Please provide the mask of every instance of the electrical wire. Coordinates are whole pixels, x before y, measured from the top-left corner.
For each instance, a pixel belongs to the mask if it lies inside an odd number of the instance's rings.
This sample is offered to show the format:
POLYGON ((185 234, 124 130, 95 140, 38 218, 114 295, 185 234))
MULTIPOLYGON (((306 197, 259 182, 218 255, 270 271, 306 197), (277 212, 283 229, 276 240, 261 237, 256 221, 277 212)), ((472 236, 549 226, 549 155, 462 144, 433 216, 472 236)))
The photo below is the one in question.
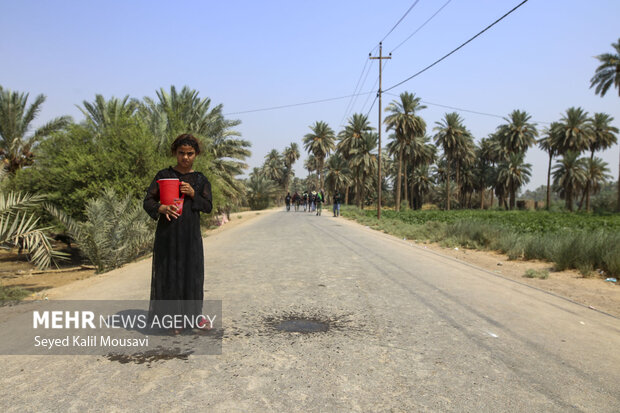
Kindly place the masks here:
POLYGON ((399 86, 418 76, 442 61, 478 37, 509 15, 515 11, 529 0, 523 0, 523 1, 499 18, 462 44, 450 52, 418 72, 402 81, 384 90, 386 92, 399 86))
MULTIPOLYGON (((462 108, 454 106, 447 105, 435 103, 424 100, 420 100, 421 103, 428 105, 440 107, 455 110, 457 111, 470 113, 480 115, 497 118, 505 120, 506 116, 501 116, 501 115, 467 109, 462 108)), ((390 95, 395 97, 399 97, 399 95, 393 93, 385 92, 385 94, 390 95)), ((540 121, 534 121, 535 123, 550 124, 550 122, 540 121)))
MULTIPOLYGON (((364 68, 363 66, 362 72, 361 72, 354 89, 353 94, 357 93, 360 82, 364 74, 369 61, 369 59, 365 59, 364 68)), ((356 97, 351 97, 345 109, 345 112, 343 117, 340 123, 342 125, 347 116, 348 116, 350 107, 354 104, 354 100, 358 99, 356 97)))
MULTIPOLYGON (((231 112, 223 114, 225 116, 235 115, 273 110, 282 109, 292 107, 307 105, 326 102, 339 100, 349 98, 356 95, 352 94, 350 95, 342 96, 312 101, 291 104, 269 107, 250 110, 243 111, 231 112)), ((365 95, 375 93, 375 91, 371 91, 367 92, 358 93, 357 95, 365 95)))
POLYGON ((449 0, 441 6, 436 12, 421 25, 410 35, 404 40, 402 42, 392 49, 390 53, 394 52, 396 50, 406 42, 409 40, 417 33, 428 23, 447 6, 452 0, 449 0))
POLYGON ((384 37, 381 41, 380 43, 382 43, 393 31, 402 21, 414 7, 418 4, 420 0, 416 0, 409 8, 405 13, 397 22, 392 28, 384 37))

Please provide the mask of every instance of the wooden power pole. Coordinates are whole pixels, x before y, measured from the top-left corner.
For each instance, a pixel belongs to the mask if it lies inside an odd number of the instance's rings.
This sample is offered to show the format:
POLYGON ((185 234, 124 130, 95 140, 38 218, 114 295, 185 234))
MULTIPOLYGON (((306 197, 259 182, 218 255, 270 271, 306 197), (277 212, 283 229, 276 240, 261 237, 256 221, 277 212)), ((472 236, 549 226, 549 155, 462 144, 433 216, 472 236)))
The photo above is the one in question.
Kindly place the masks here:
POLYGON ((369 53, 369 59, 375 59, 379 60, 379 88, 378 92, 379 110, 378 143, 378 193, 377 214, 377 218, 380 219, 381 217, 382 182, 381 173, 381 138, 382 120, 381 116, 382 108, 381 102, 382 90, 382 60, 387 59, 391 59, 391 53, 387 56, 382 56, 382 44, 380 41, 379 46, 379 57, 373 57, 369 53))

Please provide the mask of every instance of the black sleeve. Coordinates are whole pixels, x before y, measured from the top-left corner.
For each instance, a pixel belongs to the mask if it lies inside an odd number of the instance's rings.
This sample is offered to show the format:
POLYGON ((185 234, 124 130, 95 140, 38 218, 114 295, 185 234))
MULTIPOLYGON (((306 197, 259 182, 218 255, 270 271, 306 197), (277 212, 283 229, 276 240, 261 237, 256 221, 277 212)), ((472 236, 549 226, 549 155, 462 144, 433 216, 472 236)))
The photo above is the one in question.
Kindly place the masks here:
POLYGON ((154 219, 157 220, 160 214, 159 214, 158 210, 161 204, 160 202, 159 186, 157 182, 158 176, 156 175, 152 182, 147 190, 146 197, 144 198, 143 205, 144 210, 154 219))
POLYGON ((199 189, 195 193, 193 200, 192 206, 192 210, 197 211, 201 211, 206 213, 210 213, 212 209, 212 200, 211 185, 209 181, 203 176, 202 183, 199 189))

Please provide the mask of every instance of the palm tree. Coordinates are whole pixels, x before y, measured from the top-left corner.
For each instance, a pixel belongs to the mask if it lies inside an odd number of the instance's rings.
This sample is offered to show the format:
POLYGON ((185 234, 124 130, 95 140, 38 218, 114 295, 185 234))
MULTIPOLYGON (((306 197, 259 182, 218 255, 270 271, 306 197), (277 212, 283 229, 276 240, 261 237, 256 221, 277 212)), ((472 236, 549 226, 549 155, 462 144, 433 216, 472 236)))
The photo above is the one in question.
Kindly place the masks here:
POLYGON ((546 152, 549 156, 547 179, 546 204, 546 209, 549 210, 550 206, 550 195, 551 187, 550 183, 551 171, 552 160, 555 155, 557 155, 557 148, 553 145, 554 141, 553 133, 558 129, 559 123, 553 121, 549 127, 545 129, 545 137, 540 139, 538 142, 539 147, 546 152))
POLYGON ((596 157, 592 157, 587 159, 585 163, 586 179, 586 186, 588 189, 586 193, 586 211, 590 212, 590 196, 592 192, 594 194, 600 191, 601 184, 612 177, 608 174, 609 170, 607 163, 600 158, 596 157))
POLYGON ((427 107, 420 104, 420 98, 411 93, 405 92, 400 94, 400 101, 394 99, 384 110, 391 113, 383 121, 387 126, 387 130, 394 129, 396 140, 400 143, 397 145, 398 151, 398 156, 396 190, 396 211, 400 211, 401 178, 403 154, 407 145, 417 136, 423 136, 426 132, 426 124, 422 118, 415 113, 427 107))
MULTIPOLYGON (((620 97, 620 37, 616 43, 611 43, 616 53, 606 53, 596 56, 601 64, 596 69, 595 74, 592 78, 590 88, 596 86, 595 93, 603 97, 611 87, 613 85, 618 91, 620 97)), ((619 173, 617 185, 617 211, 620 211, 620 159, 619 161, 619 173)))
POLYGON ((485 208, 484 201, 486 188, 491 184, 492 160, 492 144, 490 138, 482 138, 479 145, 476 149, 475 162, 475 188, 480 194, 480 208, 481 210, 485 208))
POLYGON ((111 98, 106 101, 102 95, 97 94, 93 103, 83 101, 84 110, 78 106, 78 109, 85 115, 87 124, 100 133, 107 128, 119 126, 133 117, 140 105, 138 101, 134 99, 130 99, 128 94, 123 99, 111 98))
POLYGON ((285 148, 282 155, 283 157, 285 169, 284 184, 285 190, 288 191, 289 189, 289 184, 290 180, 294 175, 293 165, 295 161, 299 159, 300 155, 298 144, 293 142, 289 146, 285 148))
POLYGON ((21 93, 3 89, 0 85, 0 158, 2 162, 2 166, 12 173, 25 166, 31 165, 34 161, 34 155, 32 151, 38 142, 51 134, 68 126, 72 119, 67 116, 57 117, 36 130, 33 134, 27 137, 32 123, 39 113, 46 98, 43 94, 37 96, 32 104, 27 109, 28 94, 21 93))
POLYGON ((585 184, 587 178, 584 159, 579 158, 579 152, 573 151, 569 151, 564 154, 562 158, 553 168, 554 185, 559 189, 560 195, 566 200, 566 206, 569 211, 573 211, 573 194, 585 184))
MULTIPOLYGON (((372 131, 374 128, 371 127, 367 115, 356 113, 349 118, 344 130, 341 131, 338 135, 337 151, 348 163, 352 157, 351 153, 352 149, 358 145, 362 137, 363 133, 372 131)), ((344 189, 344 194, 345 198, 344 201, 345 205, 348 204, 349 190, 348 184, 344 189)))
MULTIPOLYGON (((415 137, 409 146, 408 160, 411 164, 411 175, 412 180, 416 169, 422 166, 428 166, 435 162, 436 156, 436 146, 430 143, 431 139, 428 135, 415 137)), ((414 193, 413 182, 411 185, 411 198, 410 203, 413 208, 414 206, 414 193)))
POLYGON ((58 259, 66 258, 66 254, 54 251, 51 244, 52 240, 45 233, 51 228, 41 225, 41 215, 37 208, 41 206, 44 200, 44 196, 10 191, 8 192, 0 192, 0 245, 16 246, 21 243, 28 252, 29 257, 38 268, 45 269, 49 267, 51 263, 58 259))
POLYGON ((312 174, 312 173, 317 171, 319 167, 317 158, 312 154, 310 154, 308 158, 304 161, 304 168, 308 171, 308 175, 312 174))
POLYGON ((328 170, 327 171, 325 183, 327 187, 332 193, 338 190, 342 190, 350 185, 351 181, 348 163, 339 153, 335 153, 328 158, 327 165, 328 170))
POLYGON ((528 121, 532 118, 526 111, 514 110, 508 117, 503 119, 508 123, 498 126, 497 131, 497 136, 500 143, 509 153, 517 153, 521 152, 525 153, 536 141, 538 134, 535 124, 528 121))
POLYGON ((428 164, 422 164, 415 168, 412 172, 412 194, 415 200, 412 204, 413 209, 419 209, 424 203, 424 196, 429 193, 432 187, 433 183, 430 173, 430 168, 428 164))
MULTIPOLYGON (((444 119, 436 124, 437 126, 433 129, 437 132, 434 137, 436 145, 442 147, 447 162, 446 181, 446 209, 450 211, 450 191, 450 169, 451 165, 455 159, 458 152, 465 144, 466 140, 471 139, 471 133, 464 127, 462 118, 455 112, 451 113, 446 113, 444 119)), ((457 158, 457 174, 459 168, 457 158)))
MULTIPOLYGON (((537 129, 535 124, 528 122, 532 118, 526 111, 514 110, 508 117, 503 119, 508 123, 498 126, 496 135, 500 144, 509 155, 521 153, 525 154, 528 148, 534 144, 538 135, 537 129)), ((515 188, 510 189, 510 209, 515 208, 515 188)))
POLYGON ((243 183, 238 177, 249 167, 245 161, 251 154, 250 148, 252 143, 238 137, 240 133, 226 128, 213 139, 207 149, 211 155, 211 168, 212 176, 216 178, 225 185, 219 185, 221 190, 226 199, 239 203, 245 191, 243 183))
POLYGON ((557 129, 553 134, 553 146, 557 148, 558 153, 563 154, 569 151, 580 153, 589 148, 593 137, 593 128, 587 113, 581 108, 572 107, 567 109, 566 113, 557 124, 557 129))
POLYGON ((247 186, 247 194, 249 206, 253 209, 258 210, 267 208, 271 200, 275 197, 278 192, 278 188, 274 182, 262 173, 262 171, 258 168, 254 168, 246 184, 247 186))
POLYGON ((378 167, 378 156, 373 152, 377 149, 378 141, 378 134, 373 132, 364 132, 361 140, 357 146, 352 151, 351 165, 356 171, 355 177, 357 181, 358 190, 356 191, 359 207, 363 209, 364 192, 366 181, 369 176, 372 176, 378 167))
POLYGON ((310 126, 312 132, 305 135, 303 139, 305 149, 310 153, 314 154, 318 162, 319 185, 323 189, 323 168, 325 157, 335 150, 335 136, 334 132, 327 123, 318 120, 314 125, 310 126))
POLYGON ((245 160, 250 154, 249 148, 251 145, 249 141, 240 139, 240 133, 232 129, 241 124, 240 120, 229 120, 222 115, 223 108, 222 104, 212 107, 210 98, 200 98, 198 91, 185 86, 179 91, 172 85, 169 92, 162 88, 156 92, 157 101, 148 97, 144 97, 144 103, 139 109, 140 118, 147 125, 160 152, 167 153, 172 142, 180 133, 191 133, 199 139, 207 156, 199 158, 199 162, 206 162, 202 166, 206 169, 214 187, 219 188, 228 199, 241 199, 245 190, 243 183, 237 178, 247 167, 245 160))
MULTIPOLYGON (((592 130, 592 137, 589 148, 591 152, 590 161, 591 163, 594 158, 595 151, 599 151, 607 149, 617 142, 616 134, 618 133, 619 129, 611 125, 614 118, 605 113, 595 113, 591 120, 592 130)), ((579 208, 581 209, 584 197, 586 197, 586 211, 589 211, 589 205, 591 185, 591 181, 589 179, 586 183, 579 208)))
POLYGON ((522 152, 510 153, 508 160, 499 165, 499 170, 498 179, 509 191, 511 195, 511 209, 514 208, 513 200, 514 200, 513 196, 520 187, 528 183, 531 176, 531 164, 524 162, 525 158, 525 154, 522 152))
POLYGON ((360 141, 364 132, 368 132, 373 130, 366 115, 356 113, 349 118, 344 130, 341 131, 338 135, 338 139, 337 150, 344 159, 348 160, 350 157, 350 152, 360 141))
POLYGON ((590 88, 596 86, 595 93, 601 96, 601 97, 605 95, 612 85, 618 89, 618 93, 620 97, 620 37, 616 43, 612 43, 612 47, 615 49, 615 53, 606 53, 596 56, 601 64, 595 69, 595 74, 591 79, 591 83, 590 88))
POLYGON ((262 171, 264 175, 276 183, 276 184, 281 185, 283 181, 284 175, 284 160, 282 156, 276 149, 272 149, 265 157, 265 161, 262 168, 262 171))

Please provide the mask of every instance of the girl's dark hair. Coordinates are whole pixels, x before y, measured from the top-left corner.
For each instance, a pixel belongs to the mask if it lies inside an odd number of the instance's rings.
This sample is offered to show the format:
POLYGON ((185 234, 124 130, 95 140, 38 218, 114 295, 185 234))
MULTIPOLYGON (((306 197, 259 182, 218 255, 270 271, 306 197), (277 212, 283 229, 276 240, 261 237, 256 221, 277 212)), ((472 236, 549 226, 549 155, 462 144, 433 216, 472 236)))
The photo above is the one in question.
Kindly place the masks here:
POLYGON ((190 134, 180 134, 174 141, 171 146, 172 155, 175 155, 178 147, 185 145, 190 146, 196 151, 196 155, 200 154, 201 150, 200 149, 200 143, 197 138, 190 134))

